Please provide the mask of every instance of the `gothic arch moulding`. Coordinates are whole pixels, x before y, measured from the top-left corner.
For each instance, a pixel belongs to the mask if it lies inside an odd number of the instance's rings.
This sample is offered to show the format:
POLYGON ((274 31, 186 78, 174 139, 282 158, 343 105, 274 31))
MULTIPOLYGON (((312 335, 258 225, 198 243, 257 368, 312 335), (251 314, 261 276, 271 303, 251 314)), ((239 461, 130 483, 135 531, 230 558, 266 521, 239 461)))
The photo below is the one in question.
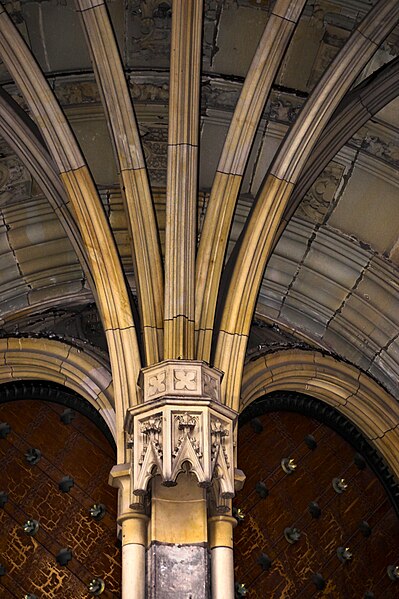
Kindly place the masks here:
POLYGON ((9 338, 0 340, 0 384, 24 380, 44 380, 63 385, 79 394, 98 410, 108 426, 114 438, 116 438, 114 401, 112 379, 108 366, 101 359, 89 354, 86 348, 84 352, 77 347, 55 340, 44 338, 9 338))
POLYGON ((399 407, 396 400, 372 379, 353 366, 320 352, 293 349, 280 351, 262 356, 246 365, 244 371, 241 399, 240 412, 256 399, 274 391, 298 391, 314 397, 334 407, 356 425, 368 441, 378 449, 396 475, 399 476, 399 407))

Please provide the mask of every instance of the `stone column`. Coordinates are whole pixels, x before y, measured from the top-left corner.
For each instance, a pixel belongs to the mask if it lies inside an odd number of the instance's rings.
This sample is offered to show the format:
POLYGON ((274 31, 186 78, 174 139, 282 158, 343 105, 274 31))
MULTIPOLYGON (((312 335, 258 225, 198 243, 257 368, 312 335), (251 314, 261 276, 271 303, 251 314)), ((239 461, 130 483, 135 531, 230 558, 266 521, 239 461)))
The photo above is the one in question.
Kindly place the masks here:
POLYGON ((237 523, 236 519, 227 515, 211 516, 208 521, 209 531, 209 547, 211 554, 211 579, 212 599, 234 599, 234 570, 233 547, 233 529, 237 523))
POLYGON ((207 541, 207 512, 206 489, 199 487, 195 475, 187 471, 179 474, 176 487, 167 487, 162 484, 160 476, 153 477, 152 482, 150 539, 147 555, 148 586, 147 599, 160 599, 171 596, 181 599, 209 599, 209 559, 207 541))
POLYGON ((113 486, 118 487, 119 491, 118 520, 122 542, 122 599, 146 599, 146 556, 148 517, 144 512, 144 506, 139 503, 134 504, 136 509, 131 509, 131 479, 130 464, 121 464, 116 466, 111 470, 109 482, 113 486))
POLYGON ((199 361, 168 360, 142 370, 139 383, 142 393, 142 403, 128 410, 125 424, 131 447, 130 482, 130 510, 151 493, 151 517, 148 532, 147 561, 147 599, 165 599, 172 596, 176 599, 211 599, 208 527, 208 508, 211 503, 213 512, 224 515, 212 521, 209 528, 217 544, 212 546, 213 571, 218 599, 232 599, 234 594, 232 559, 232 518, 225 514, 231 511, 231 500, 234 495, 234 472, 233 427, 237 414, 220 402, 220 382, 222 373, 199 361), (219 572, 223 576, 225 595, 218 580, 219 572), (221 572, 227 564, 228 570, 221 572))

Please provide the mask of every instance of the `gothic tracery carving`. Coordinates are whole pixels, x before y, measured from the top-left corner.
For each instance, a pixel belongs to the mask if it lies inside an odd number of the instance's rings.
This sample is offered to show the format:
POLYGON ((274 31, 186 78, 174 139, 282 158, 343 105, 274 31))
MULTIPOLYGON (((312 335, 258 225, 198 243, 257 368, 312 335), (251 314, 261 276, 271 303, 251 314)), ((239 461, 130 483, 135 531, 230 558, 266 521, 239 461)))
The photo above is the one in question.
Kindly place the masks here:
MULTIPOLYGON (((186 362, 170 360, 146 369, 142 372, 140 383, 144 391, 144 403, 129 410, 127 418, 127 433, 133 437, 132 454, 132 492, 134 496, 141 496, 146 493, 149 481, 154 474, 159 474, 165 486, 175 486, 179 473, 188 468, 195 475, 200 486, 209 488, 216 479, 220 506, 224 506, 234 495, 233 438, 233 426, 236 413, 220 403, 220 383, 221 373, 200 362, 186 362)), ((132 508, 137 501, 132 496, 132 508)))

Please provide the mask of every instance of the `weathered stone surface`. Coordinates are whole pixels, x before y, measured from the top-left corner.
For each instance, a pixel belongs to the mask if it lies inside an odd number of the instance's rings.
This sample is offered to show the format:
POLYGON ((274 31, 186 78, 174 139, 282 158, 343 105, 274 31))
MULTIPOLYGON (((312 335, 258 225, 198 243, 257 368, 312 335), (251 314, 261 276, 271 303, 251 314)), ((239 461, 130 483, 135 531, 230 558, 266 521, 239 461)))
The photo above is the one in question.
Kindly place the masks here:
POLYGON ((209 559, 207 547, 203 544, 193 545, 178 545, 160 544, 153 542, 147 552, 148 599, 209 599, 209 559))

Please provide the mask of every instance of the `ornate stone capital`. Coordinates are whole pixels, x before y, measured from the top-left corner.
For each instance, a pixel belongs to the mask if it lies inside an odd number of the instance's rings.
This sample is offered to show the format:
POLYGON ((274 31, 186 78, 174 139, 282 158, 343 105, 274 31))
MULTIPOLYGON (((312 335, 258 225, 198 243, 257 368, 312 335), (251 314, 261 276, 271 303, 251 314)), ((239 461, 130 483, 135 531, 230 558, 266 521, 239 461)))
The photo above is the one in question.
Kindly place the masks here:
POLYGON ((148 402, 163 397, 207 399, 220 401, 220 384, 223 373, 215 368, 210 368, 206 363, 199 361, 171 360, 167 360, 153 366, 147 367, 141 371, 139 379, 139 386, 142 391, 143 402, 148 402))
POLYGON ((220 383, 223 374, 200 361, 168 360, 154 366, 143 369, 140 376, 139 384, 143 394, 143 403, 128 410, 126 418, 126 429, 132 449, 132 508, 136 504, 138 496, 146 494, 149 481, 155 474, 159 474, 165 486, 175 486, 178 475, 185 470, 187 464, 190 471, 194 473, 200 486, 208 487, 216 480, 220 499, 231 499, 234 495, 233 426, 238 413, 220 403, 220 383))

